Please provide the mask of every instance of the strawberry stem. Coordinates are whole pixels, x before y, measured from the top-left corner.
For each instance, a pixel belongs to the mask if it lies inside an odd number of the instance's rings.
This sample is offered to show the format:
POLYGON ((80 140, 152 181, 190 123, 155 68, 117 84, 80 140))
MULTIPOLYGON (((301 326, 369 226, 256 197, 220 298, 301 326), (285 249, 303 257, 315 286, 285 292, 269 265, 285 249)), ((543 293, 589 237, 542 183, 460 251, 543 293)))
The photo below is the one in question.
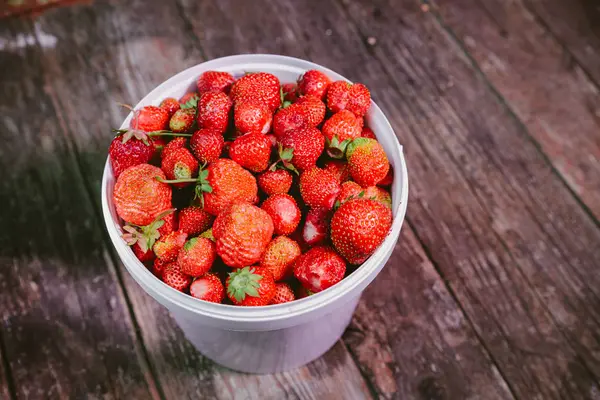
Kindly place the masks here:
POLYGON ((168 180, 164 179, 159 176, 154 177, 160 182, 165 183, 171 184, 176 183, 193 183, 198 181, 197 178, 186 178, 182 179, 168 180))

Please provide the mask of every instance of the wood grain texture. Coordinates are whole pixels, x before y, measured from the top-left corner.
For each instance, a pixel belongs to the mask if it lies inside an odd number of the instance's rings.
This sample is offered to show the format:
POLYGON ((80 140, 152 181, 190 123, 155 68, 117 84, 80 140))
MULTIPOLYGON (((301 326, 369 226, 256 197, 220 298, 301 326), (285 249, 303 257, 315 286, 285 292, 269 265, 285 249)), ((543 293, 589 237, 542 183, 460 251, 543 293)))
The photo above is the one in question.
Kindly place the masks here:
MULTIPOLYGON (((90 177, 89 191, 92 199, 99 199, 99 182, 112 127, 118 126, 126 114, 113 104, 116 100, 134 103, 160 82, 179 71, 202 61, 197 42, 184 28, 185 24, 173 2, 162 2, 149 10, 144 1, 125 3, 119 2, 97 4, 94 8, 82 7, 61 10, 42 16, 38 21, 40 29, 56 37, 61 45, 46 53, 47 69, 53 71, 56 92, 54 96, 78 153, 82 174, 90 177), (81 109, 80 104, 102 104, 102 107, 81 109), (82 56, 73 57, 73 47, 78 48, 82 56), (163 26, 165 20, 173 21, 168 29, 163 26), (151 58, 151 63, 139 61, 151 58)), ((288 373, 266 376, 245 375, 219 367, 195 351, 163 307, 146 295, 118 263, 130 298, 153 369, 158 377, 161 392, 169 399, 198 398, 241 399, 250 398, 258 393, 268 399, 357 398, 369 398, 370 394, 360 373, 341 342, 323 358, 308 366, 288 373)))
POLYGON ((527 7, 536 14, 548 29, 570 53, 590 76, 594 79, 596 83, 600 85, 600 8, 596 0, 576 0, 572 1, 552 0, 526 0, 527 7))
POLYGON ((484 0, 473 2, 468 0, 448 1, 436 1, 437 10, 443 21, 463 43, 467 51, 518 117, 571 188, 589 208, 596 218, 600 220, 600 93, 597 87, 563 47, 547 31, 521 1, 510 1, 484 0))
POLYGON ((369 86, 391 120, 407 152, 411 181, 410 220, 459 300, 514 393, 521 398, 574 398, 597 391, 598 307, 598 229, 556 176, 514 119, 475 71, 451 37, 416 2, 343 2, 348 14, 316 12, 321 7, 335 10, 335 3, 319 1, 301 7, 312 19, 297 22, 292 18, 288 24, 299 32, 295 37, 311 43, 311 58, 369 86), (358 30, 342 22, 347 18, 354 20, 358 30))
POLYGON ((9 386, 13 384, 11 377, 8 374, 8 361, 5 357, 5 352, 3 349, 3 341, 1 335, 1 329, 0 332, 0 398, 5 399, 13 399, 11 391, 12 388, 9 386))
POLYGON ((15 228, 0 233, 0 305, 1 328, 5 353, 18 398, 150 398, 154 393, 153 382, 148 377, 124 299, 115 278, 107 271, 101 232, 98 228, 81 173, 64 125, 52 99, 52 77, 47 75, 35 26, 26 21, 10 20, 2 24, 0 35, 9 42, 25 44, 4 50, 0 59, 2 74, 0 78, 0 111, 2 118, 0 160, 4 173, 0 190, 3 206, 0 212, 0 220, 10 222, 15 228), (18 41, 17 37, 37 38, 32 42, 18 41))

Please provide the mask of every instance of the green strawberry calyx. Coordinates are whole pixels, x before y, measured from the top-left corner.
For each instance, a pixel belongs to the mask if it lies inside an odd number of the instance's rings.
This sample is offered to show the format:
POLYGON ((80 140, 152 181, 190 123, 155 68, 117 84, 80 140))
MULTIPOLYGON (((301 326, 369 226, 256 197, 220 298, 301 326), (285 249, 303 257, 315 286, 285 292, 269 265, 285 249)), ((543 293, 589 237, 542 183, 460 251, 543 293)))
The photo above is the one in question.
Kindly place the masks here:
POLYGON ((193 134, 178 133, 166 130, 154 131, 148 132, 137 129, 113 129, 112 131, 116 133, 115 137, 122 137, 122 143, 126 143, 128 141, 133 138, 137 139, 141 141, 146 145, 150 145, 148 138, 153 137, 163 136, 182 137, 191 137, 193 134))
POLYGON ((374 142, 376 143, 376 140, 370 138, 366 138, 358 137, 360 138, 356 138, 349 143, 346 148, 346 158, 349 159, 356 149, 360 147, 368 145, 374 142))
POLYGON ((329 156, 335 159, 340 159, 344 158, 346 151, 347 147, 351 141, 348 139, 340 142, 337 136, 334 135, 331 141, 326 137, 327 152, 329 156))
POLYGON ((140 248, 144 253, 153 247, 154 243, 160 238, 160 234, 157 230, 165 224, 164 218, 168 215, 175 211, 175 209, 169 209, 158 214, 154 221, 145 226, 139 226, 131 224, 125 225, 122 229, 126 232, 121 236, 130 247, 138 243, 140 248))
POLYGON ((295 173, 299 176, 299 171, 295 168, 291 161, 293 159, 294 149, 292 148, 283 148, 281 144, 278 144, 278 151, 279 159, 269 167, 269 171, 274 171, 279 168, 280 169, 286 169, 295 173))
POLYGON ((285 96, 289 93, 283 91, 283 87, 280 87, 280 96, 281 108, 283 109, 288 107, 293 103, 285 100, 285 96))
POLYGON ((192 96, 187 102, 180 105, 180 109, 188 109, 197 108, 199 99, 199 96, 197 95, 192 96))
POLYGON ((263 277, 261 275, 255 274, 255 268, 249 267, 245 267, 229 274, 227 289, 228 295, 236 300, 236 301, 241 302, 247 297, 245 296, 259 297, 258 291, 260 287, 260 281, 263 277))
POLYGON ((214 242, 216 241, 213 234, 212 228, 211 228, 206 231, 200 234, 199 237, 207 238, 208 239, 214 242))
POLYGON ((193 200, 200 199, 201 207, 203 207, 204 205, 203 193, 212 193, 213 189, 208 181, 208 177, 209 171, 205 168, 206 164, 205 164, 199 168, 198 178, 185 178, 169 180, 164 179, 159 176, 157 176, 154 178, 160 182, 169 184, 184 183, 196 183, 195 189, 195 196, 193 200))

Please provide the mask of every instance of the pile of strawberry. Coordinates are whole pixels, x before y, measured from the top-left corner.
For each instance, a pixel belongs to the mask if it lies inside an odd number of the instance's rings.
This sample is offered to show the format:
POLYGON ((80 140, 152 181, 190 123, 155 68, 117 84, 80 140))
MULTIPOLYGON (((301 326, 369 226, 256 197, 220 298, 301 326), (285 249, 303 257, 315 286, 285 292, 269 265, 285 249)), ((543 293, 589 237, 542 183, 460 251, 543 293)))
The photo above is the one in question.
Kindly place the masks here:
POLYGON ((182 99, 167 98, 158 106, 146 106, 135 111, 129 129, 119 130, 109 149, 110 160, 116 180, 113 197, 117 213, 124 222, 123 237, 140 260, 168 285, 202 300, 246 306, 260 306, 286 302, 324 290, 336 284, 370 256, 384 240, 392 224, 391 197, 387 189, 392 181, 392 170, 383 149, 363 119, 370 106, 370 93, 364 85, 330 80, 322 72, 311 70, 304 73, 297 82, 281 85, 277 77, 268 73, 249 73, 236 80, 229 72, 207 71, 197 79, 197 92, 186 94, 182 99))

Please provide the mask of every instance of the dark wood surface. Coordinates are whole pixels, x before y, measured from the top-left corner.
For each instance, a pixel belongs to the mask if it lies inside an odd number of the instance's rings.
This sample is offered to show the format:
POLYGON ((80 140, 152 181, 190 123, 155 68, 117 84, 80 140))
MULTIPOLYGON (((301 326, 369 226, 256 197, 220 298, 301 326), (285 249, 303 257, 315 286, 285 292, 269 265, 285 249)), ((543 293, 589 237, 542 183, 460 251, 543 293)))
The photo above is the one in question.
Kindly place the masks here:
POLYGON ((0 236, 0 398, 254 399, 600 399, 600 124, 598 11, 593 2, 560 0, 496 1, 337 0, 283 1, 129 1, 111 0, 54 9, 32 18, 0 19, 0 163, 2 167, 0 219, 5 227, 0 236), (309 59, 366 84, 390 120, 406 152, 411 186, 407 220, 391 261, 364 293, 351 325, 337 345, 322 358, 296 371, 264 376, 237 373, 216 365, 194 350, 164 308, 147 296, 124 270, 105 233, 99 207, 100 178, 112 129, 125 117, 115 101, 133 103, 172 74, 206 60, 235 53, 277 53, 309 59))

